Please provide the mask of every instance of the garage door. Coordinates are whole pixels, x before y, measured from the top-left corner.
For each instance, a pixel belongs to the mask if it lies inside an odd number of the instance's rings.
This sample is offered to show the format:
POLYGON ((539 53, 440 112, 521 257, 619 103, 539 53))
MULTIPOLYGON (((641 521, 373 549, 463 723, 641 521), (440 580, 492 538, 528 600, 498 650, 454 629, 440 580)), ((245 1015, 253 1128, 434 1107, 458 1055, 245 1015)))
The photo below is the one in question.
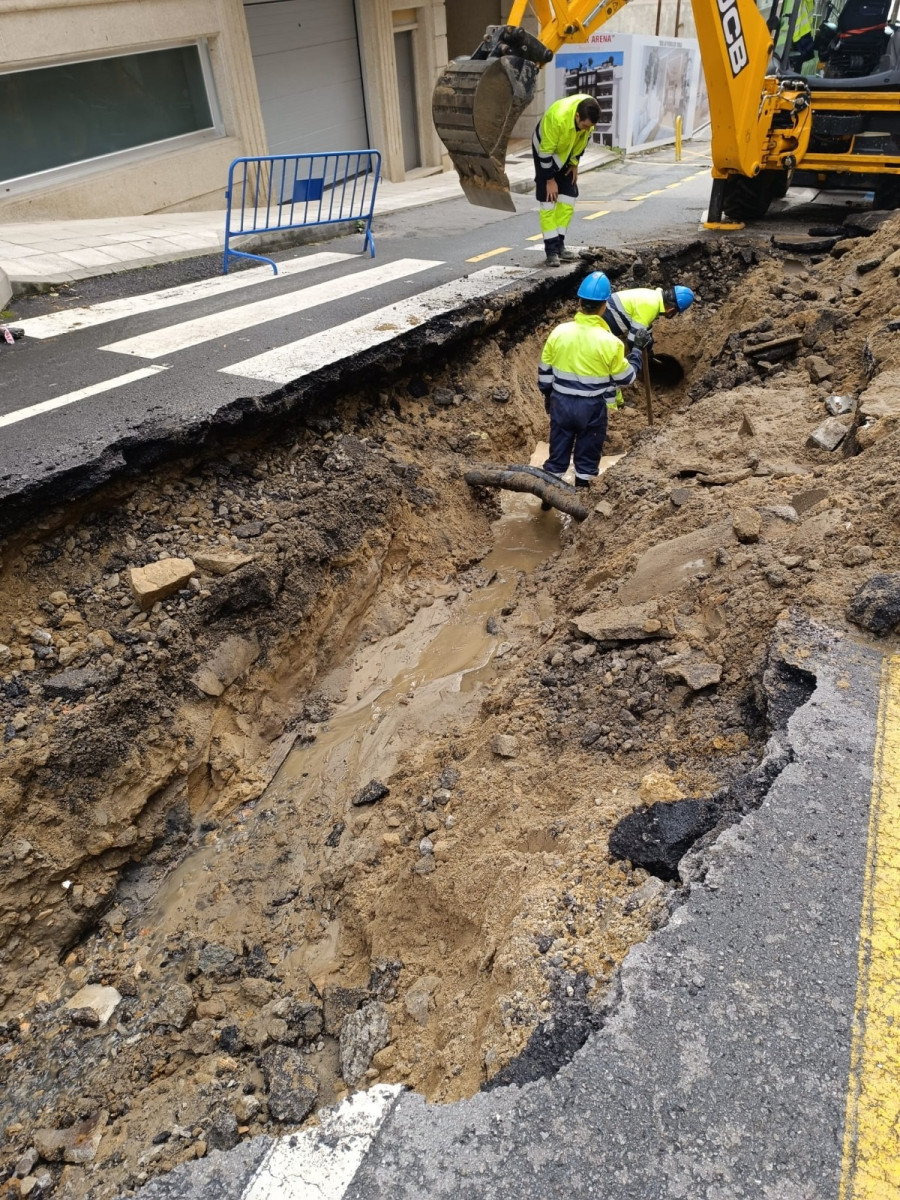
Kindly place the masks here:
POLYGON ((244 7, 270 154, 306 153, 367 148, 368 140, 353 0, 245 0, 244 7))

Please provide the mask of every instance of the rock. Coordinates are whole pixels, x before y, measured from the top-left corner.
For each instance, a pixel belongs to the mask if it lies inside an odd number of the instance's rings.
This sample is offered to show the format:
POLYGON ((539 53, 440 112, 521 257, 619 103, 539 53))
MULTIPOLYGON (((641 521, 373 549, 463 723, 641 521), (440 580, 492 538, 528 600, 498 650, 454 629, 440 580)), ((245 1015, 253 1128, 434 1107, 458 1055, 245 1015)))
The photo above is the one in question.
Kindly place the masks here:
POLYGON ((374 1054, 386 1046, 390 1039, 387 1009, 380 1001, 373 1001, 345 1018, 340 1034, 340 1063, 341 1075, 349 1087, 353 1087, 361 1081, 370 1067, 374 1054))
POLYGON ((848 548, 843 557, 842 562, 844 566, 851 567, 862 565, 872 561, 874 556, 874 552, 869 546, 863 545, 855 545, 848 548))
POLYGON ((749 508, 741 508, 734 513, 732 519, 733 530, 739 542, 746 543, 756 543, 759 539, 762 527, 761 516, 757 510, 749 508))
POLYGON ((848 428, 839 418, 830 417, 813 431, 807 439, 807 446, 828 451, 833 451, 839 446, 846 436, 848 428))
POLYGON ((185 1029, 194 1016, 195 1008, 193 993, 187 985, 182 983, 175 983, 167 988, 160 1002, 150 1014, 150 1019, 152 1024, 169 1026, 179 1031, 185 1029))
POLYGON ((519 751, 519 747, 517 739, 513 735, 498 734, 493 738, 492 745, 492 749, 494 754, 500 757, 512 759, 518 757, 519 751))
POLYGON ((900 574, 880 574, 871 577, 857 591, 851 599, 846 612, 847 619, 879 637, 886 636, 900 628, 900 574))
POLYGON ((683 681, 692 691, 697 691, 720 682, 722 671, 721 665, 713 662, 691 659, 667 665, 661 663, 662 673, 666 678, 683 681))
POLYGON ((221 643, 211 658, 201 666, 194 676, 194 682, 201 691, 210 696, 220 696, 228 686, 246 672, 259 656, 260 648, 255 632, 250 639, 237 636, 230 636, 221 643))
POLYGON ((742 411, 741 418, 741 423, 738 430, 739 435, 753 437, 757 437, 759 433, 758 427, 755 418, 745 411, 742 411))
POLYGON ((678 880, 678 862, 697 839, 714 827, 718 815, 713 805, 692 798, 668 803, 657 803, 634 811, 620 821, 609 836, 609 851, 613 857, 630 861, 663 880, 678 880))
POLYGON ((825 407, 831 416, 837 416, 848 413, 853 412, 856 406, 856 399, 851 395, 831 395, 825 401, 825 407))
POLYGON ((677 508, 682 506, 690 500, 692 493, 692 489, 686 488, 674 488, 669 495, 669 499, 673 506, 677 508))
POLYGON ((675 636, 675 629, 668 617, 659 617, 656 603, 649 602, 637 605, 613 607, 600 611, 581 614, 569 623, 570 631, 579 633, 596 641, 643 640, 650 638, 666 638, 675 636))
POLYGON ((801 516, 823 500, 827 499, 829 494, 825 489, 819 488, 813 488, 799 492, 792 497, 791 501, 791 505, 795 510, 797 514, 801 516))
POLYGON ((196 571, 195 563, 189 558, 165 558, 142 567, 129 568, 129 582, 132 594, 142 611, 149 611, 157 601, 164 600, 186 586, 196 571))
POLYGON ((356 1011, 371 998, 367 988, 350 988, 337 985, 327 985, 323 991, 323 1013, 325 1033, 331 1036, 339 1036, 345 1018, 356 1011))
POLYGON ((234 1111, 237 1121, 243 1124, 248 1124, 258 1116, 262 1107, 259 1098, 252 1094, 250 1095, 243 1095, 238 1098, 234 1106, 234 1111))
POLYGON ((809 355, 806 360, 806 367, 810 380, 815 383, 823 382, 833 374, 834 369, 823 357, 816 355, 809 355))
POLYGON ((269 1113, 275 1120, 300 1124, 312 1110, 318 1098, 318 1082, 315 1076, 308 1072, 305 1058, 299 1051, 279 1045, 264 1050, 260 1059, 266 1087, 269 1113))
POLYGON ((208 1150, 228 1151, 237 1145, 240 1140, 237 1118, 233 1112, 224 1110, 215 1117, 206 1134, 206 1141, 208 1150))
POLYGON ((96 668, 80 668, 67 670, 50 677, 40 683, 45 695, 59 697, 67 699, 75 699, 82 696, 88 691, 98 687, 106 681, 105 673, 96 668))
POLYGON ((351 799, 352 806, 362 806, 375 803, 390 795, 390 789, 384 784, 377 780, 373 779, 351 799))
POLYGON ((233 967, 236 955, 230 948, 218 943, 204 943, 197 953, 196 958, 196 964, 197 972, 210 975, 234 974, 233 967))
POLYGON ((73 1012, 73 1020, 75 1013, 93 1014, 94 1020, 84 1020, 80 1023, 89 1023, 99 1025, 105 1025, 122 998, 116 988, 92 984, 82 988, 67 1002, 65 1007, 73 1012))
POLYGON ((34 1134, 34 1147, 40 1157, 47 1162, 58 1162, 63 1161, 74 1164, 87 1163, 94 1159, 110 1114, 104 1110, 100 1110, 92 1116, 65 1129, 37 1129, 34 1134))
POLYGON ((254 521, 241 524, 234 526, 231 531, 237 538, 253 538, 261 536, 264 532, 266 527, 265 522, 261 521, 254 521))
POLYGON ((15 1176, 20 1179, 29 1175, 40 1157, 35 1147, 31 1147, 18 1159, 15 1165, 14 1172, 15 1176))
POLYGON ((432 995, 441 982, 437 976, 422 976, 408 989, 404 996, 404 1005, 408 1014, 420 1025, 424 1027, 427 1023, 429 1009, 432 995))
POLYGON ((253 561, 255 556, 237 551, 206 551, 193 554, 193 560, 197 568, 202 571, 219 576, 228 574, 253 561))
POLYGON ((900 418, 900 368, 889 368, 880 372, 859 396, 859 413, 862 418, 877 419, 885 417, 900 418))

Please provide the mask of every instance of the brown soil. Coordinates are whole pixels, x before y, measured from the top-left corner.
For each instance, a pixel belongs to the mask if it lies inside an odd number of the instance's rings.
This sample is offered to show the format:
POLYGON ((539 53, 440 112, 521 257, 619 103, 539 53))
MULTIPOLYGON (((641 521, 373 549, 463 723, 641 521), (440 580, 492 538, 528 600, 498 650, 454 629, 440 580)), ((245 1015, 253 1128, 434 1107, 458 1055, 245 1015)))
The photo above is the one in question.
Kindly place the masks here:
MULTIPOLYGON (((525 462, 546 430, 534 371, 553 313, 531 334, 496 332, 455 363, 381 393, 359 393, 280 440, 173 467, 47 520, 4 548, 0 595, 4 756, 0 773, 0 1014, 0 1126, 7 1130, 0 1177, 15 1197, 14 1164, 46 1131, 99 1115, 103 1133, 92 1160, 40 1162, 58 1196, 110 1198, 209 1148, 297 1124, 273 1113, 271 1047, 289 1047, 324 1104, 372 1080, 403 1082, 445 1101, 514 1075, 523 1050, 534 1056, 595 1021, 620 961, 668 912, 681 888, 610 856, 608 835, 625 815, 651 802, 720 796, 761 762, 773 723, 762 675, 790 641, 790 628, 805 620, 829 636, 865 636, 844 618, 849 599, 870 576, 892 570, 900 538, 897 412, 900 219, 871 236, 841 243, 822 261, 797 264, 739 244, 643 253, 643 281, 674 270, 704 301, 656 331, 656 349, 682 362, 684 384, 656 392, 656 425, 648 429, 640 390, 613 419, 609 451, 628 451, 598 482, 582 525, 520 497, 497 494, 474 494, 461 477, 472 462, 525 462), (130 569, 164 557, 204 557, 223 548, 247 559, 224 575, 200 566, 187 586, 142 614, 129 590, 130 569), (807 444, 833 394, 863 397, 836 451, 807 444), (586 636, 591 615, 643 604, 644 632, 628 640, 586 636), (389 1035, 372 1040, 361 1069, 350 1070, 347 1013, 387 1015, 389 1035), (111 985, 121 996, 106 1024, 65 1005, 85 984, 111 985), (781 362, 753 347, 799 334, 781 362), (353 804, 373 780, 385 785, 375 803, 353 804), (718 674, 718 683, 690 683, 696 666, 718 674)), ((630 255, 609 264, 630 283, 630 255)))

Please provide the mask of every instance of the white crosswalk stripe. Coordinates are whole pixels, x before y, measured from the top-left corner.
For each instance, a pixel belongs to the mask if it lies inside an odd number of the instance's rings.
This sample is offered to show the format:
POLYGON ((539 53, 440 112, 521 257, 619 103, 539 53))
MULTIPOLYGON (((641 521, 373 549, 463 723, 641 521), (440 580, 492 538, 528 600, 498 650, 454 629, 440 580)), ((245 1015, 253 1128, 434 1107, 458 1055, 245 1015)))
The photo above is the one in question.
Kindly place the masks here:
POLYGON ((284 385, 347 357, 348 352, 357 353, 388 341, 445 312, 450 311, 480 296, 488 295, 533 272, 525 268, 495 266, 418 294, 410 298, 376 310, 356 319, 222 368, 220 372, 284 385))
POLYGON ((271 267, 251 268, 233 275, 224 275, 139 295, 91 305, 75 307, 15 322, 29 338, 44 339, 109 322, 259 285, 277 278, 287 277, 358 257, 354 255, 334 252, 322 252, 280 263, 278 277, 274 276, 271 267))
POLYGON ((241 1200, 342 1200, 375 1136, 403 1091, 400 1085, 378 1085, 366 1091, 355 1093, 335 1108, 320 1110, 318 1127, 276 1140, 241 1193, 241 1200))
POLYGON ((139 369, 39 403, 4 415, 0 416, 0 427, 8 426, 33 417, 127 385, 152 376, 168 369, 164 366, 151 366, 139 369))
POLYGON ((303 289, 198 318, 102 346, 102 350, 149 359, 164 357, 207 341, 226 336, 262 323, 307 310, 344 297, 349 293, 356 294, 443 265, 439 260, 401 259, 353 275, 328 281, 303 289))

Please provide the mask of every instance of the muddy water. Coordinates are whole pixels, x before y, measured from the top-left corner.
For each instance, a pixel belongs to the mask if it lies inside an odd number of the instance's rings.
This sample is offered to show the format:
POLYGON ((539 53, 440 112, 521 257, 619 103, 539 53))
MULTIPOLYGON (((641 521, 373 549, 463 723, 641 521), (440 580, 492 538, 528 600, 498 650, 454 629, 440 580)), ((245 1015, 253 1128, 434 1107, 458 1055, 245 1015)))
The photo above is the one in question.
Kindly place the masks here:
MULTIPOLYGON (((493 681, 496 660, 509 648, 490 628, 489 618, 508 606, 522 578, 558 551, 565 518, 554 510, 543 512, 535 496, 502 492, 500 517, 493 525, 493 549, 459 581, 435 584, 414 617, 398 632, 358 646, 319 683, 316 690, 332 707, 327 719, 306 729, 262 798, 234 812, 166 877, 146 918, 149 954, 163 953, 165 944, 189 932, 232 947, 263 944, 282 978, 298 987, 305 976, 318 987, 369 975, 366 953, 347 936, 330 898, 332 869, 345 823, 365 821, 368 809, 353 807, 349 800, 372 780, 389 781, 405 754, 434 732, 475 719, 486 687, 493 681)), ((543 463, 548 447, 539 444, 531 462, 543 463)), ((622 456, 610 456, 601 463, 604 470, 622 456)))
MULTIPOLYGON (((322 851, 311 846, 311 832, 329 828, 365 811, 348 806, 349 798, 373 779, 389 780, 403 752, 429 733, 476 712, 493 672, 493 660, 507 649, 500 637, 488 632, 488 617, 501 611, 511 599, 521 578, 559 550, 563 518, 555 511, 543 512, 535 496, 501 493, 502 516, 493 524, 494 548, 461 583, 434 585, 433 596, 398 633, 358 647, 318 683, 317 690, 333 707, 327 720, 307 730, 309 739, 295 746, 263 797, 237 811, 166 877, 145 920, 151 930, 147 953, 159 953, 168 939, 196 927, 201 912, 204 937, 236 946, 242 939, 257 942, 265 926, 264 911, 281 903, 288 877, 293 888, 306 895, 321 888, 322 851), (239 899, 221 880, 234 874, 234 859, 241 861, 241 875, 254 881, 239 899), (278 867, 279 849, 291 859, 289 869, 278 867)), ((348 970, 342 959, 340 924, 327 909, 314 929, 292 947, 279 969, 308 975, 319 987, 348 970)), ((543 462, 548 448, 539 444, 532 461, 543 462)))

